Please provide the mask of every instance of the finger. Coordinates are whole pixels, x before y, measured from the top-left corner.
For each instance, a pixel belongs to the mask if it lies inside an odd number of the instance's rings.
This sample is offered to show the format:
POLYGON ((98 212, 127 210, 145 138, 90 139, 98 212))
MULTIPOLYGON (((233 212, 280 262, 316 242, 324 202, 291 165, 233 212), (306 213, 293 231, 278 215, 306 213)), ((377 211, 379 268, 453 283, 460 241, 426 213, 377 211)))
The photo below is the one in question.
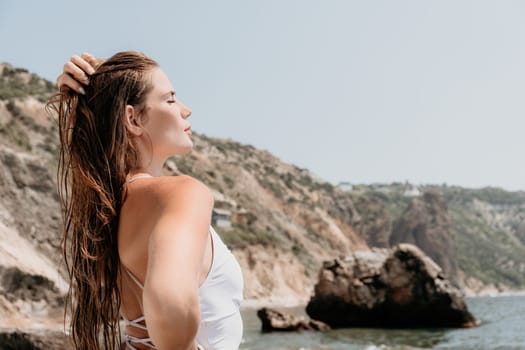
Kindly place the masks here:
MULTIPOLYGON (((89 63, 91 67, 97 69, 100 64, 101 63, 99 59, 96 58, 92 55, 88 53, 83 53, 81 56, 85 61, 89 63)), ((89 73, 89 72, 87 73, 92 74, 94 73, 94 69, 93 72, 89 73)))
POLYGON ((64 64, 64 67, 63 72, 70 75, 72 77, 80 82, 80 83, 87 84, 89 83, 89 79, 85 72, 75 64, 71 61, 69 61, 64 64))
POLYGON ((79 93, 84 94, 85 94, 85 91, 81 84, 71 76, 67 73, 63 73, 58 77, 57 82, 57 86, 58 86, 60 90, 67 88, 71 89, 79 93))
POLYGON ((94 69, 90 63, 77 55, 73 55, 70 60, 70 61, 89 75, 93 74, 94 73, 94 69))

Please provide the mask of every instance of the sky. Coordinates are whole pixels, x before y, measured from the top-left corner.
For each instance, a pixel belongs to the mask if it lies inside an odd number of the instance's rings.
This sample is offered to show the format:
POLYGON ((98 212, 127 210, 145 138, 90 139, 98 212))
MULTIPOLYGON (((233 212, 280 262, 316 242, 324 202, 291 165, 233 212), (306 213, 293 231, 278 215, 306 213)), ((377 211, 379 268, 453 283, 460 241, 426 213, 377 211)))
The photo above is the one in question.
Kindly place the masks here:
POLYGON ((372 183, 410 182, 416 184, 447 184, 474 188, 492 186, 525 191, 525 2, 501 0, 427 0, 378 0, 374 1, 322 0, 121 1, 58 1, 0 0, 0 61, 30 70, 54 82, 71 55, 89 52, 99 57, 108 57, 121 50, 138 50, 156 59, 170 78, 180 99, 192 109, 192 129, 208 136, 226 138, 267 150, 285 162, 308 169, 329 182, 372 183))

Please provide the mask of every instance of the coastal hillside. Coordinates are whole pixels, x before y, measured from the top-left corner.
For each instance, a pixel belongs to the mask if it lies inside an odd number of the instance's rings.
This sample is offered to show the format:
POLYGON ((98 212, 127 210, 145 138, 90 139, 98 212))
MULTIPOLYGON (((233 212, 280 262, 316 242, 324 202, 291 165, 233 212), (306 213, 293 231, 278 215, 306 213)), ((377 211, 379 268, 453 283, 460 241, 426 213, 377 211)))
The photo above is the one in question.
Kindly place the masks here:
MULTIPOLYGON (((402 235, 406 235, 407 231, 399 228, 407 223, 407 208, 417 206, 417 202, 428 201, 424 193, 438 193, 442 200, 441 206, 446 206, 449 218, 436 218, 437 221, 424 223, 425 229, 434 229, 440 226, 448 226, 452 239, 452 245, 442 237, 435 240, 435 244, 423 246, 411 238, 407 241, 417 244, 438 262, 441 260, 435 256, 456 254, 459 282, 472 292, 493 293, 509 289, 525 289, 525 192, 511 192, 496 188, 467 189, 456 186, 440 185, 415 186, 407 183, 395 183, 393 184, 355 185, 348 192, 375 198, 385 204, 392 221, 393 230, 384 232, 378 237, 368 237, 367 241, 370 246, 388 247, 392 243, 399 242, 402 235)), ((426 234, 421 240, 432 240, 432 235, 426 234)), ((418 229, 411 231, 417 235, 418 229)))
POLYGON ((61 263, 60 240, 61 217, 56 189, 55 171, 57 164, 57 126, 43 111, 43 102, 55 88, 52 84, 24 70, 3 64, 0 69, 0 268, 0 326, 23 327, 34 323, 41 324, 59 323, 62 313, 63 294, 68 290, 61 263))
MULTIPOLYGON (((495 292, 525 288, 525 194, 493 189, 470 190, 445 186, 423 186, 416 188, 408 184, 335 186, 317 177, 308 170, 282 162, 269 152, 230 140, 213 138, 194 132, 194 149, 190 155, 170 158, 164 170, 166 175, 189 174, 206 183, 215 195, 214 227, 237 257, 242 267, 245 280, 245 298, 305 302, 310 295, 322 261, 376 247, 386 247, 405 241, 415 243, 442 266, 445 274, 455 283, 472 292, 495 292)), ((0 230, 0 319, 9 323, 50 316, 46 306, 52 306, 53 314, 61 315, 61 296, 67 289, 60 250, 61 215, 56 190, 56 174, 58 145, 56 121, 45 112, 44 103, 55 90, 54 85, 25 70, 6 64, 0 64, 0 230)))

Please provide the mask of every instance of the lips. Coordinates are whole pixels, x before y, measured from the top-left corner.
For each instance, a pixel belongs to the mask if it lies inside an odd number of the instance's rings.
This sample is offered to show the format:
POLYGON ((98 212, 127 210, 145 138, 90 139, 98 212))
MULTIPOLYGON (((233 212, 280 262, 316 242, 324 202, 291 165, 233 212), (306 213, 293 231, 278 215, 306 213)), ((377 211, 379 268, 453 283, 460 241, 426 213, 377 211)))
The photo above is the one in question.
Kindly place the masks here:
POLYGON ((184 128, 184 132, 185 132, 190 135, 192 135, 191 129, 191 125, 185 129, 184 128))

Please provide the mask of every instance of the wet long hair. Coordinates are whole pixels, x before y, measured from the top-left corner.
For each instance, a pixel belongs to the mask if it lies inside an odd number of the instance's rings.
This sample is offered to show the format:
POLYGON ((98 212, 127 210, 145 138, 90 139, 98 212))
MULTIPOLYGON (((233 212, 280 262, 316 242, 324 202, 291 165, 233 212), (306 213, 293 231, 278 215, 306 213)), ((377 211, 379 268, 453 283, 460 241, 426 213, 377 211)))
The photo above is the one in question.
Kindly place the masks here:
POLYGON ((58 115, 60 149, 57 179, 64 220, 63 229, 63 254, 70 281, 70 286, 66 301, 66 314, 71 313, 71 333, 75 348, 85 350, 116 349, 120 344, 119 311, 120 307, 119 272, 119 260, 117 236, 120 209, 126 194, 126 174, 138 166, 139 158, 138 152, 127 132, 124 123, 126 105, 132 105, 139 114, 144 111, 146 94, 152 89, 150 71, 158 66, 155 61, 138 52, 120 52, 103 62, 89 78, 89 84, 85 89, 85 95, 63 90, 49 100, 47 107, 58 115))

